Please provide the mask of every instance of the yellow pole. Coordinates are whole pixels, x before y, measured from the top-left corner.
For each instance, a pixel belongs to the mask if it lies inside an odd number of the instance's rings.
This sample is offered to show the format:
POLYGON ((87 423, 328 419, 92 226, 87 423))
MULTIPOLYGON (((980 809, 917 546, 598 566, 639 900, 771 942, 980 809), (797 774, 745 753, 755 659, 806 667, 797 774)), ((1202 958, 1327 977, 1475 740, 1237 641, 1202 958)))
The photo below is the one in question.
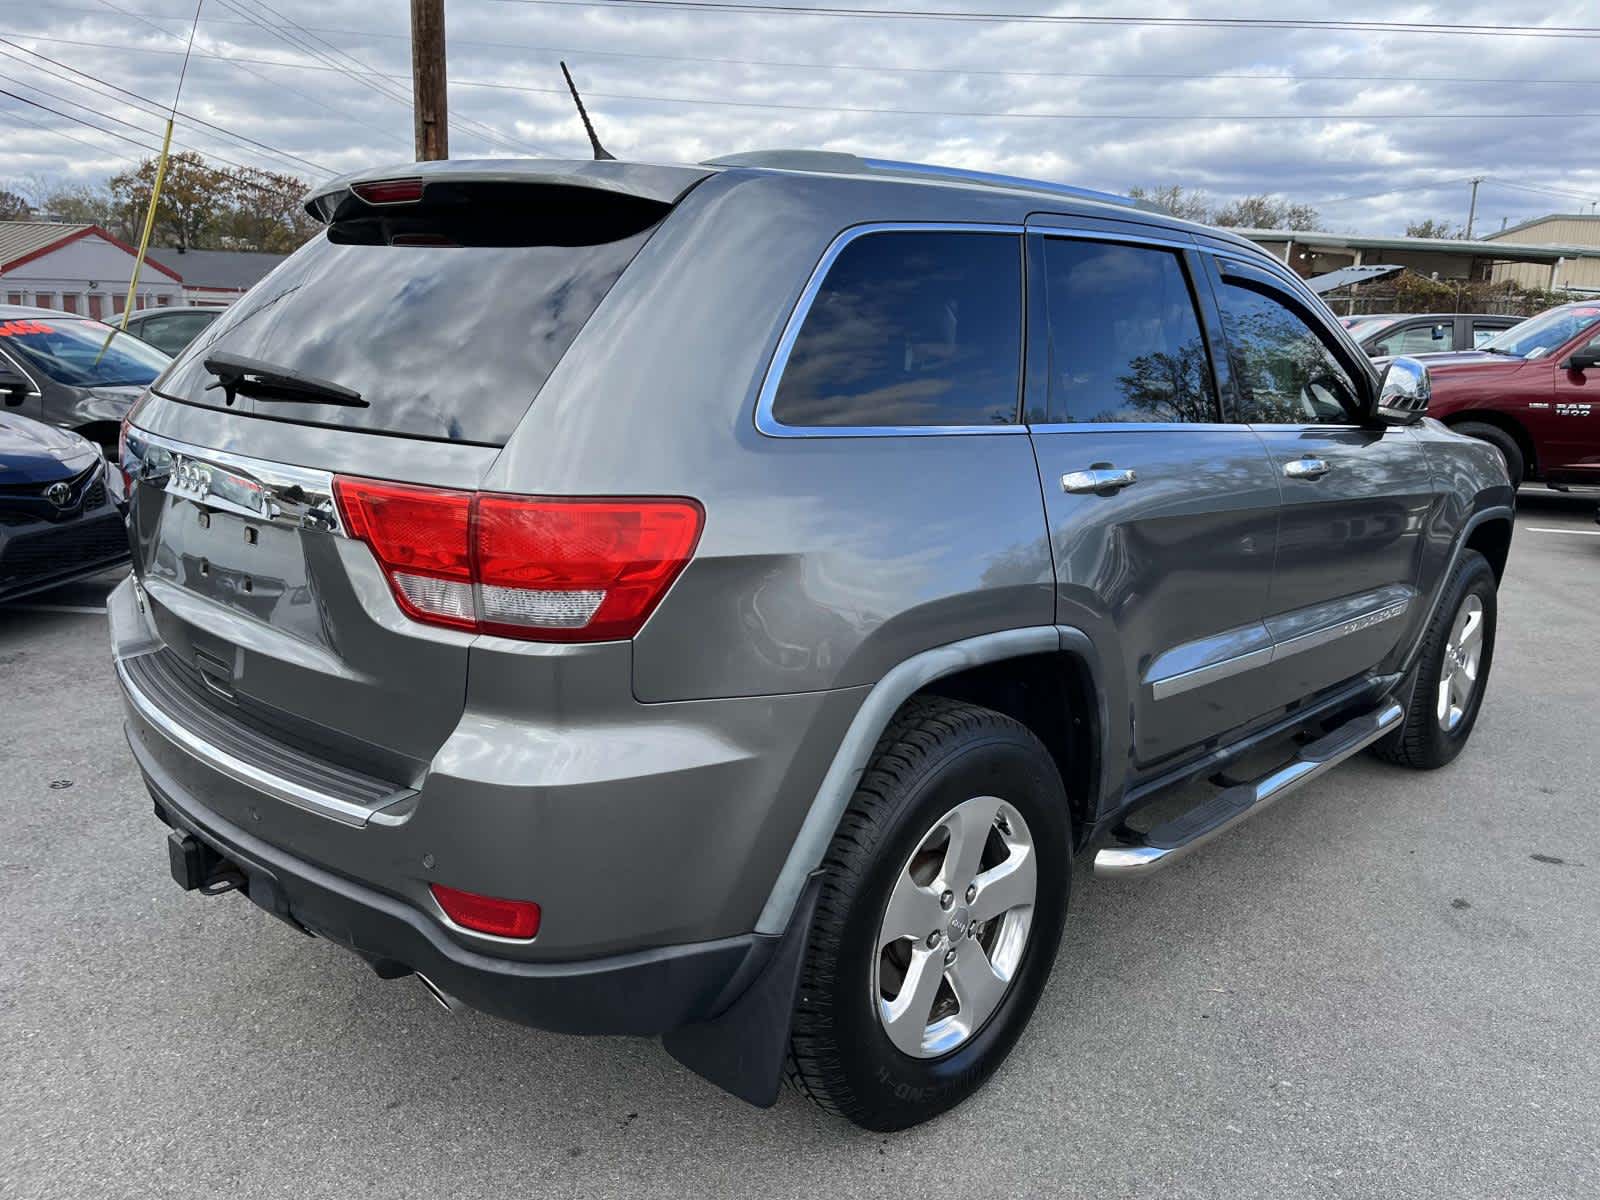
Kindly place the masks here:
POLYGON ((122 314, 121 328, 125 333, 130 314, 134 307, 136 291, 152 232, 165 172, 173 129, 173 121, 169 116, 155 174, 151 196, 136 256, 129 287, 122 314))

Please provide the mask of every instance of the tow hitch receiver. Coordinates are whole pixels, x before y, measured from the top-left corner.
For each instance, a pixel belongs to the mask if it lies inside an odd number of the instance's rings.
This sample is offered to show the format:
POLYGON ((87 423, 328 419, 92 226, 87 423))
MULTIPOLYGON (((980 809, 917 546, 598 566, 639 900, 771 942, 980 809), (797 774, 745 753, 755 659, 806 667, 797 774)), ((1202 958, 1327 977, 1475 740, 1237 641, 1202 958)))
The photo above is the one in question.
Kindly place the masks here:
POLYGON ((206 895, 215 895, 246 887, 246 878, 240 870, 194 836, 178 830, 171 830, 167 840, 171 872, 178 885, 187 891, 199 891, 206 895))

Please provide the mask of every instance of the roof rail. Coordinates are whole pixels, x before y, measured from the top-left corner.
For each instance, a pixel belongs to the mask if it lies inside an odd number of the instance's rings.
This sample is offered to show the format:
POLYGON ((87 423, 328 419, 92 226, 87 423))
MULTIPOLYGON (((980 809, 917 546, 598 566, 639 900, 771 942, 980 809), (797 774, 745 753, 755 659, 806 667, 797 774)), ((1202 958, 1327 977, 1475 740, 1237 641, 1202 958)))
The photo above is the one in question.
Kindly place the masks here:
POLYGON ((1165 211, 1147 202, 1107 192, 1060 183, 941 165, 862 157, 849 153, 803 150, 771 150, 733 154, 705 161, 705 166, 765 168, 776 170, 854 174, 870 174, 972 183, 995 188, 1053 194, 1150 211, 1165 211))

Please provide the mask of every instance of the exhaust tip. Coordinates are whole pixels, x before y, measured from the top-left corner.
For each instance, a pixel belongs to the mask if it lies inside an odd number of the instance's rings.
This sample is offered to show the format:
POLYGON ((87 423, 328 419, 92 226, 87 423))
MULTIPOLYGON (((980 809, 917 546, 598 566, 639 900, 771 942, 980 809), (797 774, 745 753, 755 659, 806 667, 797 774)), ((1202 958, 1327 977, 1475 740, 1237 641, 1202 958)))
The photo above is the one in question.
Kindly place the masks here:
POLYGON ((448 1012, 455 1013, 461 1006, 459 1001, 439 987, 430 978, 417 971, 416 976, 431 996, 448 1012))

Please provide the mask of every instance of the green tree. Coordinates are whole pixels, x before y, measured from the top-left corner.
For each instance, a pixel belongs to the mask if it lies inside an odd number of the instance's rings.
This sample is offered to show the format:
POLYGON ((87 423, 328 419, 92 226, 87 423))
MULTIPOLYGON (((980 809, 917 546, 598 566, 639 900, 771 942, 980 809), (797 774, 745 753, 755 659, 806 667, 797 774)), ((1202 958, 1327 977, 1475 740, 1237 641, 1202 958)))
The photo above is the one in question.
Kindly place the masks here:
POLYGON ((20 220, 27 219, 32 216, 32 206, 25 197, 9 189, 0 189, 0 220, 20 220))
POLYGON ((35 215, 63 222, 96 224, 121 237, 125 231, 114 227, 117 223, 115 210, 109 195, 104 189, 86 184, 69 184, 40 180, 32 189, 35 215))
POLYGON ((1131 198, 1148 202, 1179 218, 1209 223, 1212 210, 1212 201, 1202 190, 1187 188, 1174 184, 1154 188, 1132 187, 1128 193, 1131 198))
POLYGON ((1213 214, 1211 223, 1220 226, 1262 229, 1281 229, 1307 231, 1321 228, 1320 215, 1314 206, 1296 203, 1264 193, 1243 197, 1229 203, 1213 214))
MULTIPOLYGON (((225 173, 211 167, 198 153, 186 151, 169 155, 152 233, 152 243, 187 249, 209 246, 218 222, 228 206, 231 190, 225 173)), ((157 159, 145 159, 137 169, 112 176, 108 185, 122 231, 138 236, 143 226, 156 173, 157 159)))
POLYGON ((228 207, 216 223, 219 241, 229 248, 284 253, 292 252, 310 238, 320 225, 304 211, 302 201, 307 189, 306 183, 294 176, 253 168, 245 168, 229 173, 231 185, 228 207))
POLYGON ((1464 226, 1451 224, 1447 221, 1430 218, 1422 221, 1408 223, 1405 233, 1407 237, 1446 239, 1462 239, 1465 235, 1464 226))

